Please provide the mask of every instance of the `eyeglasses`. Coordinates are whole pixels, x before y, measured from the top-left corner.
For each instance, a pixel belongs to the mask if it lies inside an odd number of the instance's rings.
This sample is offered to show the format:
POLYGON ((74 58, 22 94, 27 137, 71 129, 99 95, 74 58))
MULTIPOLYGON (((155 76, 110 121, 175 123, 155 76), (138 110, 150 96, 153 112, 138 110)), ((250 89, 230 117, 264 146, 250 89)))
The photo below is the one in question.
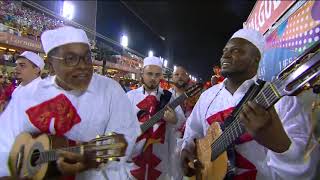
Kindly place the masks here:
POLYGON ((85 64, 90 65, 88 64, 92 64, 91 53, 89 53, 85 56, 81 56, 74 54, 69 54, 64 57, 50 56, 51 58, 60 60, 64 60, 64 63, 68 66, 77 66, 79 63, 81 58, 83 60, 85 64))

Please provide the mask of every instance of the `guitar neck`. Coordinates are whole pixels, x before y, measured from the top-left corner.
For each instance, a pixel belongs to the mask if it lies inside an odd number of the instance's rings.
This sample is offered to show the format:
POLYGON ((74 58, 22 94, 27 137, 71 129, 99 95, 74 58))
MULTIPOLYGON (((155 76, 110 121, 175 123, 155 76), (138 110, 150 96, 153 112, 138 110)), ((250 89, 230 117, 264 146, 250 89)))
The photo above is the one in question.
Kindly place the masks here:
MULTIPOLYGON (((233 144, 235 140, 243 134, 245 133, 245 131, 243 127, 242 127, 240 123, 239 116, 238 116, 242 108, 242 106, 243 102, 239 108, 235 110, 238 111, 234 113, 233 120, 224 130, 223 132, 211 146, 212 151, 211 158, 212 162, 214 160, 226 150, 229 146, 233 144)), ((281 98, 279 94, 277 92, 275 86, 271 83, 267 83, 258 94, 257 96, 251 95, 247 96, 247 100, 246 98, 243 103, 254 100, 253 101, 267 109, 271 107, 281 98)))
POLYGON ((73 147, 69 147, 57 149, 50 150, 42 152, 40 152, 39 157, 37 161, 37 164, 40 164, 54 161, 58 160, 59 157, 58 152, 59 150, 71 152, 75 153, 80 154, 82 150, 81 148, 83 148, 80 146, 75 146, 73 147))
MULTIPOLYGON (((165 108, 164 108, 159 111, 153 116, 148 120, 140 126, 142 133, 146 132, 149 128, 153 127, 156 123, 162 119, 165 111, 165 108)), ((180 96, 170 103, 167 105, 171 108, 174 109, 184 101, 187 97, 187 96, 185 93, 181 95, 180 96)))

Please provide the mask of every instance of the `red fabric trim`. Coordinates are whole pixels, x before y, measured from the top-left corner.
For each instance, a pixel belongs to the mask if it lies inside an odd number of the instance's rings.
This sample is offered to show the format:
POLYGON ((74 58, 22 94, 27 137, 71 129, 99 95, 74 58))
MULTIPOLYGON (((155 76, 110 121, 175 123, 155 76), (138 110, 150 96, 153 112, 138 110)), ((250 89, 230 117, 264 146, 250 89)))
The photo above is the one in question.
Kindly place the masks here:
POLYGON ((152 146, 148 146, 146 150, 137 156, 133 158, 133 162, 139 167, 137 169, 133 170, 130 171, 132 175, 133 176, 137 179, 140 180, 145 180, 146 174, 148 172, 147 176, 147 180, 156 180, 161 174, 162 173, 154 168, 162 161, 158 157, 153 154, 153 146, 151 145, 152 146))
MULTIPOLYGON (((133 161, 138 168, 130 171, 135 178, 139 180, 145 180, 145 176, 148 180, 155 180, 161 175, 161 171, 155 169, 161 161, 153 152, 153 145, 151 144, 147 146, 145 151, 143 151, 137 156, 133 158, 133 161), (147 178, 146 176, 147 172, 147 178)), ((157 107, 159 103, 155 96, 150 95, 137 104, 138 108, 147 112, 138 118, 139 122, 143 123, 147 121, 154 115, 157 113, 157 107)), ((148 129, 147 131, 137 138, 137 142, 145 138, 147 143, 150 138, 155 140, 160 139, 160 143, 164 143, 166 127, 166 123, 163 120, 158 123, 159 127, 154 131, 153 128, 148 129)))
POLYGON ((71 146, 76 146, 76 141, 68 139, 68 145, 71 146))
POLYGON ((218 123, 224 122, 227 118, 232 112, 234 109, 234 107, 230 107, 230 108, 224 110, 216 113, 207 118, 207 122, 211 125, 214 122, 220 122, 218 123))
POLYGON ((253 138, 249 133, 245 133, 241 136, 240 136, 236 142, 236 144, 242 144, 246 142, 252 141, 253 139, 253 138))
MULTIPOLYGON (((147 121, 154 115, 157 113, 157 107, 159 103, 156 97, 152 95, 148 95, 147 97, 137 104, 137 107, 140 109, 145 111, 146 113, 140 117, 138 118, 139 122, 143 123, 147 121)), ((165 137, 165 123, 163 120, 158 123, 159 126, 157 130, 153 132, 153 128, 148 129, 148 130, 137 138, 137 142, 143 139, 153 138, 154 139, 161 139, 161 143, 164 143, 165 137)))
POLYGON ((50 133, 50 129, 49 131, 51 121, 53 118, 55 119, 54 126, 57 135, 63 135, 71 129, 75 125, 81 122, 81 119, 77 112, 77 111, 68 98, 65 95, 61 94, 51 99, 33 107, 29 108, 26 112, 28 116, 31 123, 36 127, 43 133, 50 133))
POLYGON ((250 170, 248 171, 243 173, 235 176, 234 175, 233 180, 255 180, 256 178, 257 171, 255 170, 250 170))
MULTIPOLYGON (((255 180, 257 172, 256 168, 252 163, 237 152, 235 152, 236 154, 236 167, 249 170, 244 173, 237 175, 234 178, 234 180, 255 180)), ((234 109, 234 107, 231 107, 227 109, 219 112, 218 112, 207 118, 207 122, 211 125, 214 121, 215 122, 223 123, 228 117, 232 112, 234 109)), ((253 140, 252 136, 250 134, 246 133, 239 137, 237 144, 242 144, 249 141, 253 140)))
POLYGON ((159 103, 156 97, 152 95, 148 95, 147 97, 137 104, 137 107, 142 110, 144 110, 148 112, 153 115, 154 114, 156 113, 156 108, 159 103))
POLYGON ((235 152, 236 154, 236 166, 243 169, 256 169, 254 165, 248 160, 242 156, 242 155, 237 152, 235 152))
POLYGON ((76 179, 75 176, 64 176, 58 179, 62 180, 75 180, 76 179))

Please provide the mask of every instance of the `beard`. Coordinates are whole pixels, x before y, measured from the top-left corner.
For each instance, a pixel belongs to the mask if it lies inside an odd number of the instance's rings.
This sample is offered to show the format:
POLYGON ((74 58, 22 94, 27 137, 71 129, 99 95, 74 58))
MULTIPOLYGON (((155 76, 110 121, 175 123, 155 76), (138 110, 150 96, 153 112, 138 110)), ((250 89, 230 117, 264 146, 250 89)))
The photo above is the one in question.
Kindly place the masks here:
POLYGON ((180 89, 185 88, 187 87, 188 83, 180 80, 174 83, 174 85, 178 88, 180 89))
POLYGON ((159 86, 160 82, 158 83, 155 82, 157 81, 150 81, 150 84, 148 84, 144 81, 143 77, 141 80, 145 87, 146 88, 148 89, 146 90, 151 90, 149 91, 156 90, 159 86))
POLYGON ((65 82, 63 79, 58 76, 56 76, 56 82, 58 85, 59 86, 64 89, 67 90, 73 90, 77 91, 82 92, 86 91, 88 89, 89 83, 87 84, 79 84, 77 85, 70 83, 65 82))

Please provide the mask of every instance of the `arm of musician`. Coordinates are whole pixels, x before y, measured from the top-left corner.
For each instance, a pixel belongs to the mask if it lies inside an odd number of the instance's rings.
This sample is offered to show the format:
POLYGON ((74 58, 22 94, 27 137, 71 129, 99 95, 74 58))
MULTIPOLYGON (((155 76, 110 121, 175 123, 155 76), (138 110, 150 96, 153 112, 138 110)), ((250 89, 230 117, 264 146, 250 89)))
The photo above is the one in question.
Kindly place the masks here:
POLYGON ((313 151, 308 157, 304 158, 304 150, 307 142, 310 129, 310 122, 309 115, 303 108, 301 104, 296 97, 283 97, 275 106, 276 110, 282 123, 284 129, 290 139, 291 143, 289 147, 285 152, 279 153, 269 150, 268 149, 267 156, 267 166, 274 179, 311 179, 314 174, 316 170, 316 165, 319 159, 318 155, 320 154, 315 151, 313 151))
POLYGON ((110 118, 107 127, 106 132, 114 132, 124 134, 126 140, 128 145, 126 151, 125 157, 121 158, 120 162, 109 162, 106 169, 106 173, 109 179, 121 179, 128 174, 127 171, 129 164, 125 162, 130 158, 132 153, 134 145, 135 145, 136 139, 141 133, 141 131, 137 117, 133 111, 133 107, 128 98, 126 94, 121 90, 117 90, 112 96, 112 98, 116 98, 116 100, 112 101, 109 107, 110 118))
POLYGON ((311 129, 309 113, 303 108, 297 97, 283 97, 275 106, 283 125, 286 132, 291 140, 291 144, 288 150, 282 153, 276 153, 269 150, 268 155, 270 158, 268 163, 280 177, 286 178, 289 177, 295 177, 291 179, 310 179, 314 174, 316 170, 316 165, 319 160, 319 153, 313 151, 308 157, 304 158, 304 151, 308 138, 309 133, 311 129))
POLYGON ((177 130, 183 126, 183 125, 186 121, 186 117, 181 107, 179 105, 175 110, 177 119, 177 123, 176 123, 174 128, 177 130))
POLYGON ((189 177, 194 175, 195 173, 195 169, 190 167, 188 163, 193 162, 196 158, 195 150, 195 146, 194 139, 196 139, 204 136, 203 125, 203 119, 205 118, 200 115, 203 114, 202 110, 204 109, 202 104, 202 95, 201 95, 192 112, 186 122, 186 127, 184 135, 181 149, 180 154, 180 161, 183 174, 189 177))
POLYGON ((202 112, 204 108, 201 108, 203 103, 203 99, 204 97, 205 96, 201 95, 192 112, 189 117, 186 121, 186 127, 183 139, 182 148, 183 149, 181 150, 186 149, 191 152, 195 151, 194 150, 195 145, 193 140, 204 136, 204 128, 203 130, 204 117, 202 117, 203 112, 202 112))
POLYGON ((131 153, 137 137, 141 134, 141 131, 139 123, 135 114, 133 110, 132 104, 130 102, 126 94, 122 93, 122 91, 121 91, 118 96, 117 101, 113 101, 111 105, 110 114, 111 112, 110 120, 106 131, 110 131, 110 129, 115 129, 112 131, 119 133, 124 134, 127 141, 128 145, 126 152, 126 159, 131 153))

